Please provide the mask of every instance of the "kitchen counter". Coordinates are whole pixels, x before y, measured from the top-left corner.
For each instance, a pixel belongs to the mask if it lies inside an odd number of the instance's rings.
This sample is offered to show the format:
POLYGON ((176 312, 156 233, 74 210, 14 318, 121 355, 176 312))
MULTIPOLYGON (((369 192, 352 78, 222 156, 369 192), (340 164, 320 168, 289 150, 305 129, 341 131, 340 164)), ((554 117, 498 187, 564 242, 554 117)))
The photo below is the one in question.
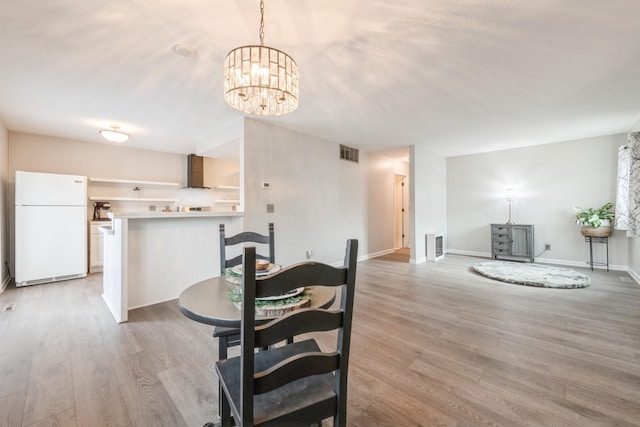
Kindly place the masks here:
POLYGON ((242 212, 226 212, 204 211, 178 212, 139 212, 118 214, 114 216, 115 218, 138 219, 156 219, 161 218, 165 219, 176 218, 211 217, 240 217, 245 214, 242 212))
POLYGON ((219 224, 224 224, 230 235, 241 232, 243 212, 149 212, 112 215, 112 220, 100 226, 104 236, 103 299, 118 323, 127 321, 129 310, 178 298, 181 292, 192 284, 220 275, 219 254, 219 224))

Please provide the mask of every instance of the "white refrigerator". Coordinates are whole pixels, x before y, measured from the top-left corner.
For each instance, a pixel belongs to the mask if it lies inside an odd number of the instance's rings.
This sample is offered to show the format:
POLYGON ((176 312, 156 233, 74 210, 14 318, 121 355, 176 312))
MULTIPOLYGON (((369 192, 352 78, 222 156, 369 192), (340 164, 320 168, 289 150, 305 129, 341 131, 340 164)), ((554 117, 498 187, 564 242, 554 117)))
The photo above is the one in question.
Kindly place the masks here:
POLYGON ((16 171, 15 184, 15 280, 16 286, 25 286, 83 277, 87 276, 87 177, 82 176, 16 171))

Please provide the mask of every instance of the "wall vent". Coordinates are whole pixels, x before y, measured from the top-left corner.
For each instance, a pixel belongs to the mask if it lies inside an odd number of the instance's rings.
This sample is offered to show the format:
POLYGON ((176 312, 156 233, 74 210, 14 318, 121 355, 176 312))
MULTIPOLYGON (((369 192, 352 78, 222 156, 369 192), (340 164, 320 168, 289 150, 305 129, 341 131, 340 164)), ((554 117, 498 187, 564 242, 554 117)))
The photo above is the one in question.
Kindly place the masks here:
POLYGON ((359 150, 355 148, 349 147, 344 145, 340 145, 340 159, 341 159, 357 163, 359 163, 359 150))

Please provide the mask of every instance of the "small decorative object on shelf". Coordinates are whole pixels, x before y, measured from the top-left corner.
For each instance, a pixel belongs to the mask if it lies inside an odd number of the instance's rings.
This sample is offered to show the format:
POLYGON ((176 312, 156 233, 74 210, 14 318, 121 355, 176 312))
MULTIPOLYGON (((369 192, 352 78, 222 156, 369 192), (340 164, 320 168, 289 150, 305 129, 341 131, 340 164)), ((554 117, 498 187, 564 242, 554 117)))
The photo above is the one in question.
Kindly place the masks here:
POLYGON ((581 230, 581 234, 586 237, 609 237, 612 233, 610 223, 614 218, 614 214, 611 210, 613 206, 612 203, 607 203, 598 209, 594 208, 583 209, 578 207, 574 207, 576 214, 576 224, 582 225, 581 230))
POLYGON ((135 198, 139 198, 141 193, 141 188, 137 186, 136 185, 133 189, 133 197, 135 198))

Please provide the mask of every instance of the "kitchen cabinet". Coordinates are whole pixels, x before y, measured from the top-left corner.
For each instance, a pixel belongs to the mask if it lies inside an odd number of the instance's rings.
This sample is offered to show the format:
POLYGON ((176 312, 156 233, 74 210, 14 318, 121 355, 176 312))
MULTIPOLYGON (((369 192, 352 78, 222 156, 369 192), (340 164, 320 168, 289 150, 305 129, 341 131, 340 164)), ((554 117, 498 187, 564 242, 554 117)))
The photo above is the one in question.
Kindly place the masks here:
POLYGON ((534 262, 534 225, 500 224, 491 224, 491 254, 493 259, 500 259, 516 261, 523 261, 534 262))
POLYGON ((108 221, 91 221, 89 225, 89 273, 102 272, 103 268, 104 237, 103 233, 99 230, 99 226, 104 225, 108 221))

